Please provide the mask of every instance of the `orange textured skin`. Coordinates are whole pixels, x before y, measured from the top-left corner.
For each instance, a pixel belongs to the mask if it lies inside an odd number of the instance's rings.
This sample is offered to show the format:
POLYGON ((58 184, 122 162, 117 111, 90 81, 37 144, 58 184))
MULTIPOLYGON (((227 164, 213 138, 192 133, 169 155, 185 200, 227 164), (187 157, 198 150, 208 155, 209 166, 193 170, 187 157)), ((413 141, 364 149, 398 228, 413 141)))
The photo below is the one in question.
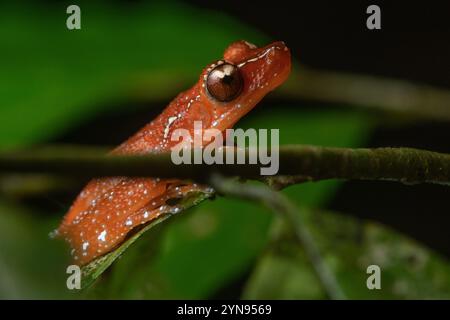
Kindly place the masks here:
MULTIPOLYGON (((176 128, 188 129, 193 136, 194 121, 202 121, 202 129, 215 128, 223 131, 231 127, 248 112, 269 92, 284 82, 289 75, 291 66, 290 52, 283 42, 276 42, 264 47, 258 48, 244 41, 239 41, 229 45, 224 54, 224 58, 209 65, 201 73, 199 81, 190 89, 178 95, 159 116, 114 150, 110 154, 143 154, 169 151, 179 141, 171 141, 170 135, 176 128), (215 66, 225 62, 238 66, 244 81, 243 88, 239 96, 230 102, 219 102, 209 95, 205 87, 205 81, 208 74, 215 66)), ((185 185, 182 181, 153 178, 110 177, 95 179, 88 183, 69 210, 56 232, 58 236, 67 240, 71 246, 74 260, 82 266, 112 250, 123 242, 133 229, 149 222, 162 214, 175 213, 179 210, 176 206, 170 206, 165 203, 168 199, 181 196, 187 192, 201 187, 194 184, 185 185)))

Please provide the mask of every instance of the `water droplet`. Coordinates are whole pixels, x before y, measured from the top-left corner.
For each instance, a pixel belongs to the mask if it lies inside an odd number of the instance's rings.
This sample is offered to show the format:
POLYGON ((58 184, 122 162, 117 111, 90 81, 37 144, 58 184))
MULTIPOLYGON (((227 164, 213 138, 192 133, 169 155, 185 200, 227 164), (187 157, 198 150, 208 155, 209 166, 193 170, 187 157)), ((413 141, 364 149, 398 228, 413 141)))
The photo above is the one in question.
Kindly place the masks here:
POLYGON ((181 211, 181 208, 179 207, 172 207, 170 211, 171 213, 175 214, 181 211))
POLYGON ((49 238, 53 239, 54 238, 59 235, 59 231, 56 229, 52 231, 48 234, 49 238))

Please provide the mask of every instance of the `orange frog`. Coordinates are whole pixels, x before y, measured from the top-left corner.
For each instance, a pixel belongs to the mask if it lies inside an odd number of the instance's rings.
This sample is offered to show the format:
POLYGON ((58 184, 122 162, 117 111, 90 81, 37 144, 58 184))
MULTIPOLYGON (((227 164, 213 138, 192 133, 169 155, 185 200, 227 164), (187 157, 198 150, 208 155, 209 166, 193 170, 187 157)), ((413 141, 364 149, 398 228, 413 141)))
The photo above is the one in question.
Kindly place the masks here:
MULTIPOLYGON (((260 48, 245 41, 239 41, 231 44, 225 51, 223 58, 207 66, 201 74, 198 82, 190 89, 178 95, 159 116, 114 150, 112 154, 120 155, 127 154, 141 154, 167 152, 179 142, 170 140, 172 132, 176 129, 187 129, 193 135, 194 121, 201 121, 202 129, 215 128, 222 132, 231 127, 248 112, 269 92, 284 82, 290 73, 291 65, 290 52, 283 42, 276 42, 260 48)), ((72 248, 72 255, 77 264, 84 265, 116 248, 138 227, 148 223, 163 214, 175 213, 181 209, 166 203, 168 199, 180 197, 201 186, 172 179, 112 177, 93 179, 79 195, 56 231, 56 235, 67 240, 72 248)))

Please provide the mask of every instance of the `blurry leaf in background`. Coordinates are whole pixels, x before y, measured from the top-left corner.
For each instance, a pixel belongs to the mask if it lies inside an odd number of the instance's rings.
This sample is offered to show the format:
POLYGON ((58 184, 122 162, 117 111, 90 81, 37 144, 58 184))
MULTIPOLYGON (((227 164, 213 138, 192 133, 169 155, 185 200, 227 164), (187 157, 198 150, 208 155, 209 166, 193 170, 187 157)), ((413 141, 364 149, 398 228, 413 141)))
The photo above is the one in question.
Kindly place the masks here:
POLYGON ((34 299, 51 298, 55 299, 77 297, 66 289, 66 268, 69 264, 68 248, 64 246, 61 242, 53 241, 48 237, 49 230, 54 228, 56 221, 47 217, 43 212, 36 211, 32 213, 13 204, 0 200, 0 299, 34 299))
POLYGON ((71 31, 66 28, 66 4, 21 4, 13 2, 3 3, 0 7, 0 31, 2 59, 0 82, 0 94, 2 98, 0 109, 0 147, 21 145, 42 141, 69 127, 74 127, 114 101, 142 97, 153 99, 169 98, 197 81, 201 71, 207 64, 221 57, 226 46, 235 40, 244 39, 263 43, 263 36, 221 13, 198 10, 177 2, 162 1, 151 4, 144 3, 127 6, 111 5, 107 3, 81 1, 82 30, 71 31))
MULTIPOLYGON (((354 218, 334 213, 304 209, 316 240, 324 254, 324 258, 334 271, 348 298, 353 299, 450 299, 450 265, 441 257, 406 237, 378 224, 360 221, 354 218), (381 270, 381 290, 368 290, 366 282, 369 275, 366 271, 369 265, 378 265, 381 270)), ((286 231, 286 227, 279 223, 273 229, 273 238, 276 238, 266 252, 261 257, 243 293, 243 298, 250 299, 320 299, 327 298, 303 252, 293 238, 286 231)))

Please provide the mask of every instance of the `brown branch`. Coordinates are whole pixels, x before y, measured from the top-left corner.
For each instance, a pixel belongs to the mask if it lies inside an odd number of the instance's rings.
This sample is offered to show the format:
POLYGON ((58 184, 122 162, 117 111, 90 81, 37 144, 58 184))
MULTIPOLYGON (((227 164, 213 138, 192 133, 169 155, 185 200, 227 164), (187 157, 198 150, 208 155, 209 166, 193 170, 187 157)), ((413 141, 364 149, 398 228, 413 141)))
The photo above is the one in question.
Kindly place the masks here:
MULTIPOLYGON (((280 147, 279 154, 279 176, 292 176, 288 178, 278 178, 278 184, 286 184, 327 179, 386 180, 401 182, 406 184, 429 183, 450 185, 450 155, 428 151, 408 148, 394 148, 356 149, 293 145, 280 147)), ((186 164, 176 165, 171 161, 170 154, 154 154, 142 156, 105 156, 103 152, 91 148, 59 147, 0 154, 0 173, 30 173, 53 174, 76 177, 125 176, 142 176, 194 180, 200 182, 207 182, 211 174, 216 172, 228 176, 238 176, 245 179, 261 179, 260 170, 261 165, 249 164, 230 164, 226 165, 186 164)), ((247 148, 246 153, 247 157, 253 150, 247 148)))

